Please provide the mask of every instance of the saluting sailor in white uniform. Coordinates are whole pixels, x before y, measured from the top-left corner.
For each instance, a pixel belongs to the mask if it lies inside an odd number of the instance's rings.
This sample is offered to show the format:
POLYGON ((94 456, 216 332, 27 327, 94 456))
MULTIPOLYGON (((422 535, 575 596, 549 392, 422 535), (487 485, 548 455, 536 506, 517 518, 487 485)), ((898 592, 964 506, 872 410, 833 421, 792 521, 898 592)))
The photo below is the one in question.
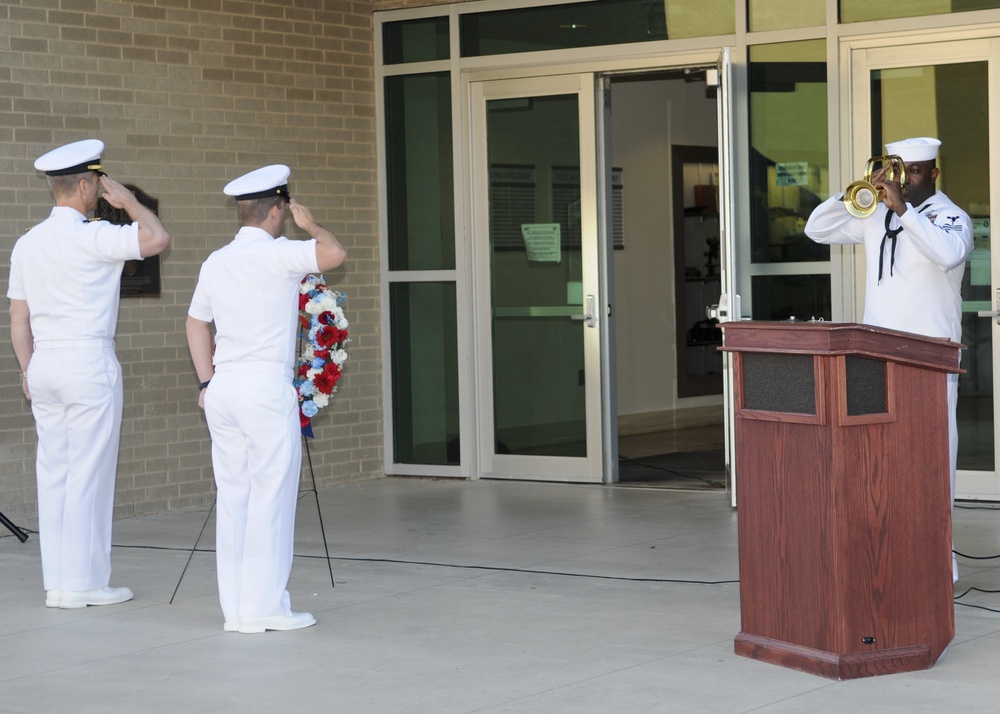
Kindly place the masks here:
MULTIPOLYGON (((867 268, 864 323, 959 342, 962 336, 962 306, 961 287, 966 261, 973 248, 973 229, 970 217, 934 186, 939 173, 936 163, 941 142, 935 138, 919 137, 886 144, 887 154, 899 156, 905 164, 906 182, 902 189, 897 181, 886 180, 887 166, 872 174, 872 182, 884 197, 873 215, 862 219, 851 216, 842 201, 843 194, 837 194, 818 206, 808 220, 804 231, 815 242, 829 244, 864 244, 867 268)), ((958 394, 958 374, 948 374, 948 409, 951 485, 952 499, 955 493, 958 437, 956 413, 958 394)), ((953 562, 953 575, 957 580, 957 567, 953 562)))
POLYGON ((347 253, 332 233, 317 222, 310 210, 290 197, 287 185, 290 169, 285 165, 270 165, 251 172, 227 184, 223 193, 234 197, 242 227, 232 242, 211 254, 202 266, 187 318, 187 339, 199 382, 199 403, 205 410, 212 441, 213 468, 217 487, 217 566, 220 600, 225 620, 224 630, 245 633, 299 629, 316 623, 312 614, 292 612, 287 587, 292 562, 295 512, 301 465, 301 440, 297 395, 292 383, 298 321, 299 284, 305 275, 329 270, 342 265, 347 253), (312 236, 307 240, 289 240, 282 235, 289 209, 297 226, 312 236), (211 325, 215 324, 214 356, 211 325))
POLYGON ((19 238, 12 252, 9 288, 12 342, 22 373, 22 390, 31 403, 38 438, 36 472, 38 488, 39 532, 46 606, 66 609, 118 603, 133 598, 127 587, 109 588, 112 514, 123 398, 121 369, 113 348, 118 314, 120 276, 125 262, 164 252, 171 238, 154 213, 140 203, 133 193, 104 174, 101 162, 104 143, 90 138, 49 151, 35 162, 35 168, 44 171, 56 205, 47 219, 19 238), (108 204, 126 211, 134 223, 120 227, 103 221, 87 221, 87 215, 95 210, 102 187, 108 204))

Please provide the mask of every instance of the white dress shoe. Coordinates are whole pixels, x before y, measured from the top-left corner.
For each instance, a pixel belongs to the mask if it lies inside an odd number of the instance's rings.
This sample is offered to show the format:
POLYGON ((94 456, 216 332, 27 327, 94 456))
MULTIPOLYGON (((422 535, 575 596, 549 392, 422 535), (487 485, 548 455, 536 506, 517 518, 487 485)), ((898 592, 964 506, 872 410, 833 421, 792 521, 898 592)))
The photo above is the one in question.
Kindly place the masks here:
POLYGON ((61 591, 57 590, 47 590, 46 593, 45 606, 51 608, 58 608, 59 606, 61 595, 61 591))
POLYGON ((230 619, 225 619, 223 628, 225 632, 239 632, 240 624, 240 618, 232 618, 230 619))
POLYGON ((107 605, 120 603, 132 599, 134 593, 127 587, 112 588, 105 587, 99 589, 84 591, 61 591, 58 607, 62 609, 74 609, 81 608, 91 605, 107 605))
POLYGON ((267 630, 275 630, 282 631, 300 629, 314 625, 316 621, 312 614, 308 613, 292 613, 268 617, 240 618, 238 631, 245 634, 250 633, 261 633, 267 630))

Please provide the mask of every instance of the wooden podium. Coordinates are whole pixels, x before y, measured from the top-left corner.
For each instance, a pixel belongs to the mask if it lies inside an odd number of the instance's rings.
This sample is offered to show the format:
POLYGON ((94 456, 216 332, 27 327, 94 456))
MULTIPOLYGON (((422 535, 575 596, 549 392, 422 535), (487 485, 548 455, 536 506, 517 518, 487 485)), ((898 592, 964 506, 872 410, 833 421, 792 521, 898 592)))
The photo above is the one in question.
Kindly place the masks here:
POLYGON ((961 344, 859 324, 833 323, 724 322, 724 350, 733 354, 741 616, 741 631, 734 641, 737 654, 831 678, 845 679, 931 668, 954 636, 951 510, 946 374, 958 372, 961 344))

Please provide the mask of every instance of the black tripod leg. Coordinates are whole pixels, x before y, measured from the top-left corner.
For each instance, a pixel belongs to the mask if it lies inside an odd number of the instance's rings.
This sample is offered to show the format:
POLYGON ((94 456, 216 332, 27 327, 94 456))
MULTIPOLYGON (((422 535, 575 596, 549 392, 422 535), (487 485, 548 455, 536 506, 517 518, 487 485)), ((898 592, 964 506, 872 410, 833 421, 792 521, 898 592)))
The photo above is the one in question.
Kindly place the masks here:
POLYGON ((196 551, 217 503, 217 497, 213 502, 196 541, 190 552, 186 563, 179 578, 176 586, 168 604, 172 604, 181 584, 184 576, 196 551))
POLYGON ((312 483, 312 489, 315 499, 321 532, 331 581, 331 586, 335 587, 334 579, 323 519, 319 501, 313 466, 309 446, 308 437, 303 437, 312 483))
POLYGON ((28 538, 28 534, 22 530, 5 516, 1 511, 0 514, 0 523, 13 533, 23 544, 28 538))

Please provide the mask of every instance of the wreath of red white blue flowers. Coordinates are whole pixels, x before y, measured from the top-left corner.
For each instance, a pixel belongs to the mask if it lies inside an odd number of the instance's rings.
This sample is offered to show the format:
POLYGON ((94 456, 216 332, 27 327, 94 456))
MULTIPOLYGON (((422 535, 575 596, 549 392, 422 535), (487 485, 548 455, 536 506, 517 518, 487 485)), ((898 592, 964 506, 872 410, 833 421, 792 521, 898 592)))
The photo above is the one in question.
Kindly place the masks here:
POLYGON ((298 393, 300 416, 300 425, 304 433, 308 430, 311 436, 311 418, 328 404, 342 374, 343 366, 348 357, 345 347, 348 342, 348 322, 341 307, 346 296, 327 287, 323 276, 310 274, 302 280, 299 290, 299 324, 301 328, 301 352, 297 358, 294 385, 298 393))

